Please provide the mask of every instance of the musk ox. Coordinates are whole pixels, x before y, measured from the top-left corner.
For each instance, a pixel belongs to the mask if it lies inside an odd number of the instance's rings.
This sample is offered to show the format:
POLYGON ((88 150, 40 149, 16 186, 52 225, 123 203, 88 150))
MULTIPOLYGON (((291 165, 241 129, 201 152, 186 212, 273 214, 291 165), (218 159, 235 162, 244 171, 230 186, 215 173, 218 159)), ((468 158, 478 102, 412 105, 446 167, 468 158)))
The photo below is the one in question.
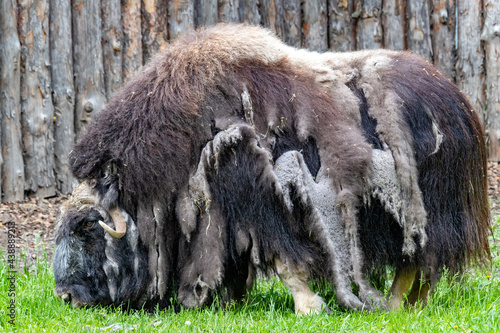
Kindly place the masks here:
POLYGON ((456 273, 472 262, 483 263, 489 261, 489 213, 486 186, 486 153, 482 130, 477 115, 459 90, 427 62, 408 52, 394 52, 383 50, 321 54, 288 47, 262 28, 240 25, 220 25, 190 33, 170 44, 109 102, 104 110, 95 115, 70 154, 72 172, 81 182, 59 214, 54 261, 55 289, 60 298, 73 304, 127 304, 131 306, 167 306, 175 293, 182 306, 197 307, 208 303, 216 293, 227 301, 241 298, 252 285, 257 271, 276 272, 292 293, 297 313, 317 312, 326 306, 322 299, 308 288, 307 281, 321 278, 334 285, 339 303, 351 309, 398 308, 410 286, 409 301, 422 300, 440 278, 444 267, 456 273), (366 278, 373 270, 388 264, 396 269, 388 303, 366 278), (352 282, 358 285, 359 293, 352 292, 352 282))

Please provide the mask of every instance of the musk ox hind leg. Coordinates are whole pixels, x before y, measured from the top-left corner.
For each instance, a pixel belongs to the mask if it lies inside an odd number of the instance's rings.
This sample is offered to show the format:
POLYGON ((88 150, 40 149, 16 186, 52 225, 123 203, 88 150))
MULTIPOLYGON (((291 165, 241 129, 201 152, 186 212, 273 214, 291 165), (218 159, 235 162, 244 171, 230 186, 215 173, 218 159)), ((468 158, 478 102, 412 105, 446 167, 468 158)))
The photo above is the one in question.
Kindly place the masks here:
POLYGON ((389 310, 396 310, 402 308, 406 305, 415 306, 419 301, 424 307, 427 303, 429 294, 435 284, 439 281, 439 277, 435 278, 435 282, 432 283, 428 275, 416 267, 410 268, 404 267, 406 268, 397 268, 396 271, 394 281, 388 294, 389 310))
MULTIPOLYGON (((401 184, 406 183, 401 202, 404 209, 400 215, 406 220, 406 224, 396 223, 403 220, 395 218, 391 224, 397 229, 390 238, 386 236, 391 232, 379 233, 373 243, 379 224, 371 225, 369 244, 365 242, 369 259, 377 263, 406 268, 408 277, 397 278, 392 291, 403 290, 412 278, 408 268, 414 267, 418 268, 417 277, 408 296, 410 303, 419 299, 418 294, 425 296, 438 280, 439 273, 446 267, 452 275, 460 272, 473 263, 484 264, 490 262, 490 253, 488 241, 490 219, 487 194, 486 165, 487 157, 483 131, 477 114, 460 91, 434 68, 424 60, 409 53, 386 53, 386 55, 366 58, 357 85, 364 93, 370 108, 369 112, 377 121, 377 130, 393 154, 396 168, 396 180, 401 184), (419 280, 419 271, 432 272, 431 279, 419 280)), ((399 291, 391 303, 401 306, 399 291)), ((377 201, 384 199, 376 196, 377 201)))
POLYGON ((405 294, 407 294, 410 287, 413 282, 415 285, 415 277, 417 270, 416 268, 397 268, 394 280, 388 294, 388 306, 389 310, 396 310, 401 308, 404 306, 405 294))
POLYGON ((415 279, 409 294, 407 298, 409 305, 414 306, 420 301, 423 306, 427 304, 429 294, 432 288, 430 280, 422 271, 418 270, 415 275, 415 279))

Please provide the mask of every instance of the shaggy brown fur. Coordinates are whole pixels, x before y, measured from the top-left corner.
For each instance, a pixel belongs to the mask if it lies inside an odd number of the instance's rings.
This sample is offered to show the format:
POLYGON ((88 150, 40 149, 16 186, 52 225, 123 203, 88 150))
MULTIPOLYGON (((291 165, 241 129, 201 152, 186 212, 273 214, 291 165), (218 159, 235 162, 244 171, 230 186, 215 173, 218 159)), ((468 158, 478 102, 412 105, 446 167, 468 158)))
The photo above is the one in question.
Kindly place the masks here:
POLYGON ((322 229, 299 220, 301 210, 287 211, 282 192, 274 189, 273 173, 270 156, 277 158, 287 150, 307 149, 304 158, 313 176, 321 168, 335 192, 335 205, 349 238, 349 250, 341 254, 349 257, 354 279, 360 287, 360 298, 365 302, 377 294, 363 276, 372 266, 388 264, 401 269, 418 269, 435 282, 445 265, 457 272, 471 261, 485 262, 489 258, 485 155, 483 133, 476 115, 459 91, 428 64, 412 54, 381 51, 318 54, 288 47, 261 28, 238 25, 220 25, 191 33, 167 46, 98 114, 78 141, 70 157, 72 170, 77 178, 94 182, 98 198, 96 202, 105 210, 117 206, 125 210, 137 225, 140 243, 146 248, 150 278, 147 299, 164 302, 179 277, 181 300, 186 306, 200 306, 209 298, 208 290, 227 287, 229 296, 240 294, 255 266, 265 270, 273 267, 277 258, 291 267, 300 267, 301 280, 308 273, 326 272, 323 265, 333 253, 320 254, 325 241, 307 238, 307 231, 322 229), (372 149, 380 149, 392 152, 397 179, 403 198, 397 220, 375 200, 362 201, 372 183, 372 149), (219 132, 230 131, 234 126, 241 129, 235 142, 231 141, 217 151, 203 152, 213 146, 219 132), (254 193, 243 204, 236 199, 254 193), (203 250, 210 255, 208 261, 199 255, 203 250), (237 269, 232 282, 228 272, 237 269), (236 179, 246 180, 240 189, 236 179), (214 162, 223 161, 219 170, 214 162), (450 180, 450 169, 456 176, 450 180), (210 171, 200 175, 202 168, 210 171))

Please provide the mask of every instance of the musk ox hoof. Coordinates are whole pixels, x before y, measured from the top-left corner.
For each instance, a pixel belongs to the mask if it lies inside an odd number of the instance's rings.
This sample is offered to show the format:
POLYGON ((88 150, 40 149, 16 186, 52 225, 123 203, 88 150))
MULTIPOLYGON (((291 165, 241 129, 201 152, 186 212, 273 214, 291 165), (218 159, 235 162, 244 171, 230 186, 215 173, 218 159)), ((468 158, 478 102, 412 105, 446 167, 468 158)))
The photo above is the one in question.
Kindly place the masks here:
POLYGON ((371 311, 384 311, 388 309, 388 305, 387 301, 380 293, 375 290, 370 290, 372 291, 364 292, 360 292, 360 297, 361 299, 364 303, 364 309, 362 310, 371 311))
POLYGON ((337 290, 337 300, 340 305, 347 308, 354 310, 362 310, 369 311, 371 310, 371 306, 370 304, 364 303, 354 294, 350 291, 346 290, 343 291, 337 290))
POLYGON ((331 312, 327 305, 319 295, 315 294, 311 296, 309 295, 303 295, 302 298, 299 294, 294 300, 295 304, 295 313, 298 315, 302 315, 317 314, 323 311, 327 312, 329 314, 331 312))

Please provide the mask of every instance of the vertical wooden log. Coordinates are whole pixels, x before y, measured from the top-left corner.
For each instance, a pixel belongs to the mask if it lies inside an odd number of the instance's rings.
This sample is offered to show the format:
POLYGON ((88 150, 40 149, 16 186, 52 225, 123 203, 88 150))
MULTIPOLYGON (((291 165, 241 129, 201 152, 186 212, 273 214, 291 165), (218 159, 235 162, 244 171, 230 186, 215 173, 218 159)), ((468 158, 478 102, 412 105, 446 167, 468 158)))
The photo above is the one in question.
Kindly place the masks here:
POLYGON ((383 0, 382 17, 382 23, 384 35, 383 34, 384 39, 383 43, 385 48, 393 50, 402 50, 406 49, 406 36, 405 32, 406 28, 406 8, 404 0, 383 0))
POLYGON ((301 47, 302 43, 301 24, 301 15, 300 0, 283 0, 283 41, 287 44, 296 47, 301 47))
POLYGON ((165 1, 155 0, 142 0, 142 37, 143 59, 143 63, 146 63, 151 57, 154 54, 165 47, 168 38, 167 19, 167 5, 165 1))
POLYGON ((408 0, 407 3, 407 40, 408 48, 412 50, 413 52, 422 56, 430 61, 432 61, 433 54, 430 27, 430 14, 429 1, 415 0, 408 0))
POLYGON ((50 0, 50 52, 52 87, 52 99, 54 107, 54 149, 56 182, 58 190, 64 194, 72 192, 73 188, 74 178, 70 172, 69 165, 68 155, 74 144, 75 137, 74 124, 74 97, 72 47, 71 24, 71 0, 50 0))
POLYGON ((122 31, 121 10, 120 2, 113 0, 102 0, 101 4, 102 22, 102 38, 104 77, 104 87, 107 100, 121 87, 123 82, 122 67, 122 43, 123 35, 122 31))
POLYGON ((194 28, 194 0, 172 0, 168 2, 168 15, 169 35, 169 39, 174 39, 188 30, 194 28))
POLYGON ((454 80, 455 48, 456 14, 455 16, 456 7, 455 0, 433 0, 433 11, 432 16, 433 36, 434 63, 439 70, 447 77, 454 80))
POLYGON ((484 4, 485 21, 483 27, 481 38, 484 42, 486 55, 485 59, 486 79, 486 93, 487 117, 488 121, 486 125, 486 130, 488 134, 489 148, 489 159, 493 161, 500 161, 500 20, 500 3, 495 0, 486 0, 484 4))
POLYGON ((210 26, 215 25, 218 21, 218 0, 195 0, 194 5, 194 21, 195 27, 206 26, 210 26))
POLYGON ((356 40, 358 49, 375 49, 383 47, 383 38, 381 14, 382 8, 382 0, 357 0, 356 9, 360 11, 359 18, 357 22, 357 29, 356 40))
POLYGON ((24 200, 24 165, 22 153, 21 119, 20 96, 21 87, 20 78, 20 67, 21 49, 17 27, 17 5, 15 0, 1 0, 0 5, 0 114, 1 121, 0 126, 1 149, 0 154, 3 158, 3 163, 0 163, 0 190, 4 193, 0 200, 10 202, 24 200))
POLYGON ((103 55, 101 41, 101 20, 100 11, 101 9, 99 0, 72 0, 73 56, 73 61, 75 77, 74 81, 75 91, 75 132, 77 136, 90 120, 92 113, 99 112, 104 107, 106 100, 103 85, 103 78, 104 74, 103 63, 103 55))
POLYGON ((21 107, 22 133, 24 148, 25 180, 25 190, 28 194, 43 198, 55 195, 54 158, 53 141, 53 124, 54 110, 51 97, 50 85, 49 24, 49 5, 47 0, 27 0, 19 2, 19 23, 21 47, 21 107))
POLYGON ((481 3, 475 0, 460 0, 458 3, 458 16, 457 20, 458 40, 456 69, 457 83, 459 87, 465 94, 480 117, 481 121, 485 125, 485 95, 484 60, 484 51, 481 42, 481 28, 482 24, 481 13, 481 3))
POLYGON ((355 50, 354 22, 351 18, 353 11, 354 3, 353 5, 353 0, 328 0, 328 7, 329 11, 328 16, 329 28, 329 46, 332 51, 342 52, 355 50))
MULTIPOLYGON (((256 25, 261 23, 261 17, 258 8, 259 0, 239 0, 239 7, 240 21, 256 25)), ((286 1, 288 0, 283 0, 286 1)))
POLYGON ((302 26, 303 38, 302 42, 304 47, 314 51, 324 52, 328 49, 328 45, 327 6, 327 0, 304 0, 302 6, 304 17, 302 26))
POLYGON ((239 1, 237 0, 218 0, 218 18, 219 22, 240 22, 239 15, 239 1))
POLYGON ((261 11, 261 19, 262 19, 261 23, 264 27, 268 28, 281 38, 283 35, 283 10, 282 1, 278 0, 261 0, 261 5, 260 9, 261 11))
POLYGON ((135 75, 142 66, 143 62, 142 57, 142 45, 141 22, 141 0, 122 0, 122 11, 123 33, 123 78, 125 82, 135 75))

